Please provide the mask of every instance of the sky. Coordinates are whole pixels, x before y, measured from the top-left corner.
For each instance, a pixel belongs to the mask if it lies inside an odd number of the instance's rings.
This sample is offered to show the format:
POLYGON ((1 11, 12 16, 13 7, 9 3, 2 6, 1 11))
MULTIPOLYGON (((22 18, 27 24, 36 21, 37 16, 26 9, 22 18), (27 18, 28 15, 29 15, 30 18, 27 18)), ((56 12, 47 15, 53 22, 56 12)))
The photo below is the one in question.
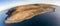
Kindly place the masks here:
POLYGON ((2 11, 8 9, 9 9, 16 6, 29 4, 41 3, 51 4, 55 5, 59 5, 60 7, 59 1, 60 3, 60 0, 0 0, 0 11, 2 11))

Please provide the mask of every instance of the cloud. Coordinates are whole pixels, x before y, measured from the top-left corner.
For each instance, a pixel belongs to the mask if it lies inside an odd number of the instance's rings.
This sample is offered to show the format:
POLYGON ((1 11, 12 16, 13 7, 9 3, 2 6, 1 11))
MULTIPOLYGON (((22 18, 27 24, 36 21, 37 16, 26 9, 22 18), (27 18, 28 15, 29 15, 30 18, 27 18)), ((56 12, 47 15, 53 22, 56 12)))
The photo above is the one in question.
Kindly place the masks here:
POLYGON ((9 9, 12 7, 18 6, 21 5, 29 4, 38 3, 45 3, 50 4, 59 5, 60 7, 60 5, 59 1, 52 0, 54 1, 48 0, 14 0, 12 1, 6 1, 5 3, 1 2, 0 5, 0 11, 4 10, 9 9))

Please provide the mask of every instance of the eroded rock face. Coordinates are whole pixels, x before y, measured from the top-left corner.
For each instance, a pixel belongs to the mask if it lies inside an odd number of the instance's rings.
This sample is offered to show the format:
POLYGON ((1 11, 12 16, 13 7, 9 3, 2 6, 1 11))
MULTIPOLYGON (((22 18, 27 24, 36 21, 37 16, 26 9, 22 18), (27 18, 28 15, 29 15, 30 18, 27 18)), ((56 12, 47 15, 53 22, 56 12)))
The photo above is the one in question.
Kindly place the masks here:
POLYGON ((25 5, 14 7, 16 8, 11 8, 7 13, 8 17, 5 21, 5 23, 16 23, 21 22, 25 20, 29 19, 39 14, 48 13, 46 12, 51 12, 55 11, 55 8, 51 6, 55 6, 54 5, 46 4, 28 4, 30 5, 25 5))

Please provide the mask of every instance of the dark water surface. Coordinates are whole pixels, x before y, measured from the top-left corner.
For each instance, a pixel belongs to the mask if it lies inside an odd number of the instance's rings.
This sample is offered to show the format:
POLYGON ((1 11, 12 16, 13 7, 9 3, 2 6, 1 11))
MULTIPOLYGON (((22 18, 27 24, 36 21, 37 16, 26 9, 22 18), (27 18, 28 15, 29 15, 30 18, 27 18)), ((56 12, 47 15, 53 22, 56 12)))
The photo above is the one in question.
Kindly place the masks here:
POLYGON ((39 15, 35 16, 32 18, 28 20, 26 20, 20 23, 10 24, 6 24, 4 23, 4 19, 7 17, 6 12, 8 11, 4 11, 0 12, 0 26, 58 26, 59 24, 58 25, 59 22, 58 21, 60 16, 57 15, 60 14, 60 12, 59 14, 60 8, 59 10, 60 7, 55 7, 57 8, 55 12, 46 13, 39 15))

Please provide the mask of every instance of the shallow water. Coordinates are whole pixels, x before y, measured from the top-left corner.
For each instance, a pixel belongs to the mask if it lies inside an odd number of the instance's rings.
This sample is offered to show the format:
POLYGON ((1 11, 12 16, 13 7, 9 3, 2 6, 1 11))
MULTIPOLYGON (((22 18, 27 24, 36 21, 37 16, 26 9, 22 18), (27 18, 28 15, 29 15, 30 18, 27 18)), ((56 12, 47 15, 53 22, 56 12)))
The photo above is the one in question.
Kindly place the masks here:
POLYGON ((7 11, 2 11, 0 12, 0 26, 58 26, 59 25, 59 18, 60 16, 59 15, 60 15, 60 13, 59 13, 60 10, 59 10, 60 7, 56 7, 56 11, 55 12, 45 13, 44 14, 39 14, 39 15, 37 15, 30 19, 28 20, 25 20, 26 21, 20 22, 20 23, 15 23, 15 24, 5 24, 4 21, 6 17, 9 15, 6 15, 6 13, 7 11), (59 14, 59 15, 58 15, 59 14))

